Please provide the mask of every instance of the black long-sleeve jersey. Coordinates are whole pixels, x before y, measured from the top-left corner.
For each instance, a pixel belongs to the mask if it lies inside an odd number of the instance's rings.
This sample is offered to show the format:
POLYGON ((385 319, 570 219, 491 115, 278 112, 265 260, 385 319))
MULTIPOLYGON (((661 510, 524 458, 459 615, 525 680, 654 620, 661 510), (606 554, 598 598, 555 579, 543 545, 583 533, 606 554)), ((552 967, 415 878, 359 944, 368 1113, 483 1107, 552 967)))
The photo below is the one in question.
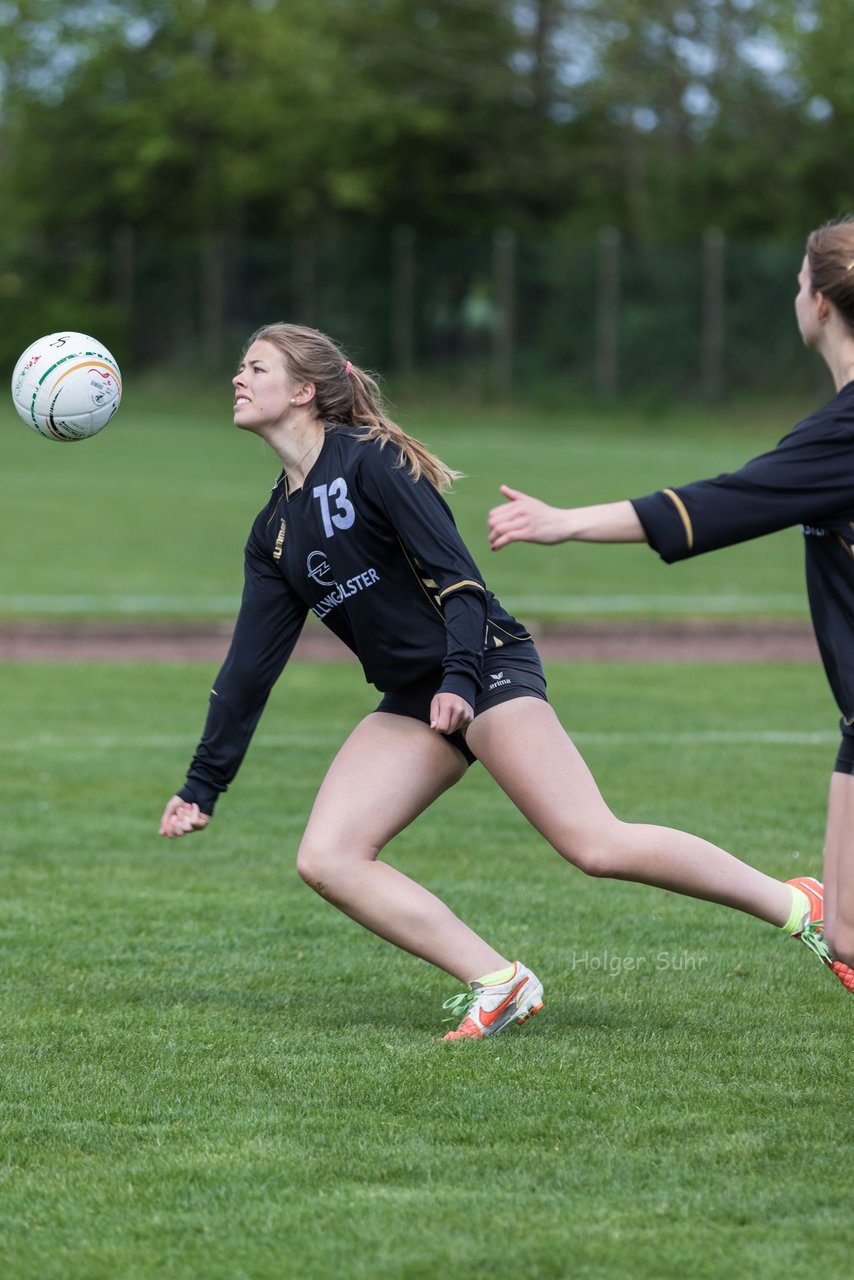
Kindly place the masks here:
POLYGON ((309 610, 344 642, 360 660, 367 681, 383 692, 400 690, 435 673, 436 691, 455 693, 473 705, 480 686, 484 650, 531 639, 523 626, 506 612, 487 588, 458 531, 447 503, 427 479, 414 480, 396 445, 367 439, 364 431, 327 425, 323 447, 302 488, 288 496, 284 472, 277 480, 268 503, 255 519, 245 549, 244 592, 230 648, 212 691, 204 733, 180 794, 208 813, 236 774, 272 688, 294 648, 309 610))
POLYGON ((805 560, 808 597, 818 645, 831 688, 845 720, 854 721, 854 382, 847 384, 830 402, 797 425, 773 450, 748 462, 740 470, 632 500, 651 545, 668 564, 799 524, 805 536, 805 560))

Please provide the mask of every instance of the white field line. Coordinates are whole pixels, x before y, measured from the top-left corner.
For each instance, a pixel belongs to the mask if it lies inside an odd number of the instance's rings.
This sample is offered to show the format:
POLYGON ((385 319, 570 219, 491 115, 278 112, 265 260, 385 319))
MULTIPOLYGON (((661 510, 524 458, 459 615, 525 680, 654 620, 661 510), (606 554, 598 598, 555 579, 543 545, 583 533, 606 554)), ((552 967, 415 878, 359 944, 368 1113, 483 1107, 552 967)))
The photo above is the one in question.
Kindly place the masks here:
POLYGON ((509 610, 520 614, 542 612, 567 614, 645 612, 685 613, 694 615, 711 614, 761 614, 774 613, 779 610, 806 612, 805 597, 799 594, 778 594, 754 595, 735 593, 720 594, 649 594, 555 596, 541 595, 509 598, 501 600, 509 610))
MULTIPOLYGON (((820 747, 824 749, 839 742, 839 734, 832 732, 796 732, 757 730, 737 731, 721 730, 676 733, 588 732, 569 733, 577 745, 616 746, 646 745, 666 747, 741 746, 820 747)), ((25 751, 66 750, 78 753, 82 750, 164 750, 193 749, 196 739, 191 735, 86 735, 80 732, 72 736, 41 733, 36 735, 0 740, 0 751, 19 752, 25 751)), ((252 740, 255 750, 339 744, 348 731, 344 726, 340 734, 325 733, 272 735, 259 734, 252 740)))
POLYGON ((49 614, 79 614, 100 613, 119 614, 174 613, 187 616, 196 614, 211 615, 233 615, 239 606, 240 596, 219 596, 111 594, 82 593, 78 594, 0 594, 0 615, 44 613, 49 614))
MULTIPOLYGON (((607 594, 502 596, 502 603, 511 611, 521 614, 542 612, 565 615, 586 614, 616 614, 630 612, 705 614, 764 614, 782 611, 806 613, 805 597, 800 594, 770 594, 760 595, 736 593, 715 594, 710 592, 689 594, 607 594)), ((233 616, 239 604, 239 595, 141 594, 80 593, 76 594, 0 594, 0 615, 29 614, 115 614, 138 615, 146 613, 213 616, 233 616)))

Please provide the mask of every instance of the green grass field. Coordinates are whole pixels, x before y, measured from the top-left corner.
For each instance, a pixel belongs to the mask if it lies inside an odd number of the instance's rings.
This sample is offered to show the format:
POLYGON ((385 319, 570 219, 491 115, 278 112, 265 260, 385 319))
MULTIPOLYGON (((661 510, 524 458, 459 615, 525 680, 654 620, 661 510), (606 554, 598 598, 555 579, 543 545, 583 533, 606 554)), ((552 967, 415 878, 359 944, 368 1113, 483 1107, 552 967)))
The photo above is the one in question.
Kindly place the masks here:
MULTIPOLYGON (((198 738, 213 670, 204 665, 0 665, 0 774, 4 1032, 0 1044, 0 1275, 15 1280, 462 1280, 772 1279, 810 1270, 832 1280, 850 1275, 851 1001, 806 951, 750 918, 639 886, 588 880, 551 854, 479 768, 391 846, 390 858, 436 891, 486 936, 532 965, 546 982, 546 1009, 529 1027, 477 1045, 440 1046, 442 1001, 458 989, 452 981, 362 931, 303 887, 292 865, 302 826, 324 769, 353 722, 377 701, 354 667, 293 664, 275 691, 240 777, 205 835, 167 843, 155 831, 198 738)), ((230 427, 227 386, 220 400, 131 387, 118 419, 97 439, 72 447, 43 443, 6 410, 1 413, 2 465, 0 618, 231 617, 240 592, 244 535, 277 472, 271 454, 230 427)), ((806 616, 796 531, 668 570, 643 548, 512 549, 490 557, 484 520, 502 479, 563 503, 609 500, 732 468, 777 440, 806 407, 641 419, 574 408, 563 414, 463 409, 407 412, 397 416, 469 477, 451 499, 460 525, 495 592, 522 616, 806 616)), ((835 711, 816 667, 579 666, 550 668, 551 697, 619 815, 693 829, 779 876, 818 870, 827 777, 836 750, 835 711)))
MULTIPOLYGON (((191 396, 131 386, 116 420, 94 440, 66 446, 41 440, 7 409, 0 411, 3 474, 0 539, 5 552, 0 591, 0 618, 49 615, 229 617, 237 606, 242 578, 242 550, 251 520, 264 502, 277 473, 276 460, 263 444, 231 427, 228 386, 215 395, 191 396)), ((669 569, 642 547, 510 548, 494 556, 488 551, 485 520, 502 481, 563 504, 614 500, 732 469, 777 441, 807 408, 785 403, 774 410, 731 409, 716 415, 695 410, 639 419, 626 412, 573 408, 551 415, 518 409, 397 409, 402 423, 468 476, 451 499, 458 523, 490 586, 506 606, 524 616, 806 616, 800 536, 796 529, 669 569)))
MULTIPOLYGON (((2 1137, 0 1141, 0 1272, 17 1280, 430 1280, 447 1275, 501 1280, 774 1277, 810 1272, 832 1280, 850 1275, 851 1000, 807 952, 751 918, 638 886, 588 880, 551 854, 478 767, 390 848, 391 860, 427 883, 485 934, 534 966, 546 982, 546 1009, 530 1026, 481 1044, 439 1045, 441 1004, 456 984, 366 934, 308 891, 293 871, 294 852, 315 788, 342 735, 374 700, 353 666, 293 665, 275 691, 243 771, 206 834, 171 843, 155 836, 161 805, 181 779, 198 734, 211 673, 204 665, 0 667, 3 922, 2 1137)), ((621 816, 688 826, 781 877, 818 868, 826 779, 835 751, 834 715, 820 673, 811 667, 580 666, 550 668, 552 699, 621 816)))

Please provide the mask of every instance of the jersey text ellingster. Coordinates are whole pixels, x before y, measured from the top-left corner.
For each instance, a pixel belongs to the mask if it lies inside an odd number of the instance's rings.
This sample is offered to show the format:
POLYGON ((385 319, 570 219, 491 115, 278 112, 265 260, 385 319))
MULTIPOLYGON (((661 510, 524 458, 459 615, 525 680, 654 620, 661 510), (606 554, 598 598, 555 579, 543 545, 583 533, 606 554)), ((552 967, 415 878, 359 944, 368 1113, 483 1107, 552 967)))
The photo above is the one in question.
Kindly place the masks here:
POLYGON ((311 606, 311 610, 318 619, 322 619, 346 599, 379 582, 380 578, 375 569, 368 569, 343 583, 336 583, 335 588, 320 600, 311 606))

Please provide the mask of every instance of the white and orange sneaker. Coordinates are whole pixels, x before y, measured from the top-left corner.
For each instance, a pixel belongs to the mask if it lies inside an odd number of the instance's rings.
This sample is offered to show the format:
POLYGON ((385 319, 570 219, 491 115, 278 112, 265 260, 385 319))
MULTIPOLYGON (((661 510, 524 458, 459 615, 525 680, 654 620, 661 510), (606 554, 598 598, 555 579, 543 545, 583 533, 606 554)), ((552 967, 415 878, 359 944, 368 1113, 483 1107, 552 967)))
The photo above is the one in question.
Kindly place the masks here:
POLYGON ((444 1002, 443 1008, 450 1011, 448 1020, 463 1015, 459 1026, 442 1037, 442 1041, 455 1041, 481 1038, 495 1034, 514 1024, 521 1025, 543 1007, 543 986, 536 976, 517 960, 509 978, 498 982, 472 981, 469 991, 461 993, 444 1002))

